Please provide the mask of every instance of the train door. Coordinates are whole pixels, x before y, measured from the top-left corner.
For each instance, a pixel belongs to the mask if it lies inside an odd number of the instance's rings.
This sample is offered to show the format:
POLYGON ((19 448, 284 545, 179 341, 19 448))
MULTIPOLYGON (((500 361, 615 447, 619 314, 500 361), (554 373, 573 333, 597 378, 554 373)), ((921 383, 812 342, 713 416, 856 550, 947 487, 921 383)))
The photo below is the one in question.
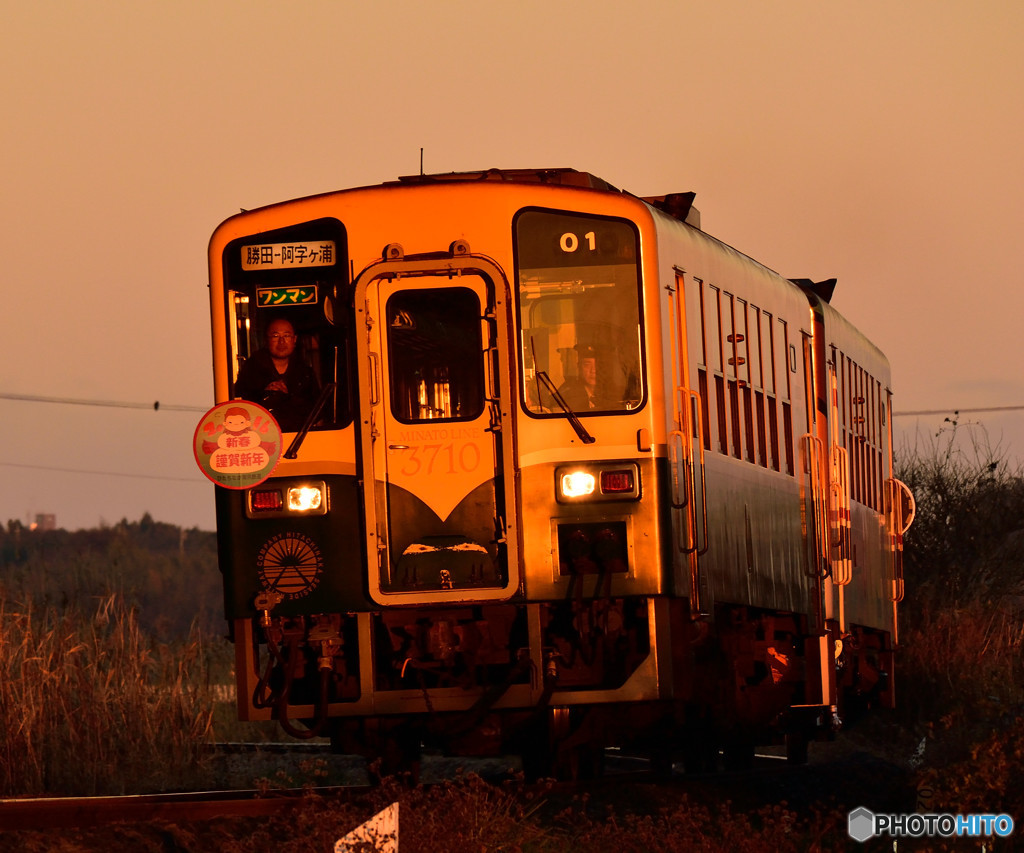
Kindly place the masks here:
POLYGON ((669 432, 670 492, 677 543, 688 569, 690 614, 693 619, 709 615, 712 609, 711 590, 706 572, 701 571, 700 558, 708 549, 707 518, 704 469, 703 412, 701 394, 688 386, 688 343, 696 340, 701 350, 700 362, 704 363, 702 326, 697 313, 700 309, 699 295, 688 311, 685 274, 677 269, 673 303, 672 362, 672 401, 674 428, 669 432))
POLYGON ((813 333, 803 332, 804 378, 807 412, 807 431, 801 438, 802 458, 801 481, 803 524, 805 535, 806 570, 809 578, 808 624, 809 634, 806 640, 807 676, 805 701, 811 706, 836 706, 836 682, 833 649, 830 632, 836 618, 830 547, 830 530, 828 514, 831 476, 829 422, 829 383, 827 378, 824 321, 821 312, 816 309, 813 313, 813 333), (812 675, 816 670, 820 678, 812 675))
POLYGON ((369 595, 379 603, 391 604, 505 599, 518 588, 512 436, 507 283, 499 268, 489 261, 464 255, 444 262, 394 259, 369 267, 356 283, 355 307, 366 328, 359 338, 361 453, 368 550, 370 557, 369 595))

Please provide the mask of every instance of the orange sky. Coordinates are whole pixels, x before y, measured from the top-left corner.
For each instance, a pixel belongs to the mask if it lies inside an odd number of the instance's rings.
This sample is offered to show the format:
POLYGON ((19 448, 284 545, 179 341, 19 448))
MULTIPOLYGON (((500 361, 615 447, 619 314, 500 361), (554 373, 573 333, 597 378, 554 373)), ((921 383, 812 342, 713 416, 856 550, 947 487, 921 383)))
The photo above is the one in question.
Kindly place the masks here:
MULTIPOLYGON (((387 180, 418 171, 421 146, 427 171, 564 166, 590 171, 639 196, 694 189, 704 229, 787 276, 840 279, 833 304, 874 339, 892 360, 897 411, 1024 404, 1024 296, 1017 229, 1024 225, 1024 55, 1024 5, 1015 0, 899 2, 606 2, 267 2, 4 2, 0 52, 2 191, 3 333, 0 337, 0 393, 206 406, 212 401, 205 250, 211 230, 234 211, 312 193, 387 180)), ((213 528, 212 489, 191 458, 191 435, 199 415, 14 401, 0 396, 0 522, 50 511, 68 528, 141 517, 213 528)), ((1018 459, 1024 458, 1024 412, 970 415, 1018 459)), ((943 421, 942 416, 898 419, 899 440, 928 443, 943 421)))

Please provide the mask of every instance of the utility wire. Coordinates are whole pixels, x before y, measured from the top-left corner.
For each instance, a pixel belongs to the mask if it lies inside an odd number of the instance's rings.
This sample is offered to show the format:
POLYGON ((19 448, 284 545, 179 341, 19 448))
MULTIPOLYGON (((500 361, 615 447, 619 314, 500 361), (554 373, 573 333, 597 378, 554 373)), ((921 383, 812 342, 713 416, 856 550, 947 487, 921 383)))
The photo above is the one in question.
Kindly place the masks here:
MULTIPOLYGON (((0 392, 0 399, 23 401, 107 407, 204 413, 208 411, 209 407, 190 406, 173 404, 163 404, 158 401, 146 403, 55 397, 0 392)), ((935 415, 955 413, 974 413, 1024 410, 1024 405, 966 408, 949 407, 941 409, 905 411, 896 411, 892 413, 894 417, 935 415)))
MULTIPOLYGON (((153 404, 119 401, 67 398, 8 393, 0 392, 0 399, 23 401, 106 407, 159 410, 204 413, 209 409, 201 407, 170 404, 162 404, 156 400, 153 404)), ((188 478, 146 474, 128 473, 38 465, 0 461, 0 466, 78 474, 121 477, 192 483, 204 483, 203 479, 196 477, 188 478)))
POLYGON ((82 399, 8 393, 0 393, 0 399, 34 402, 38 402, 121 408, 162 410, 171 411, 205 413, 209 408, 171 404, 161 404, 158 400, 151 403, 142 403, 118 401, 82 399))
POLYGON ((906 416, 914 416, 948 414, 953 413, 953 414, 1007 411, 1017 411, 1024 410, 1024 405, 1015 405, 1013 406, 983 407, 979 408, 958 408, 950 407, 945 409, 933 410, 901 411, 893 412, 893 417, 906 416))
POLYGON ((80 469, 6 462, 0 460, 0 466, 78 474, 124 477, 204 484, 210 482, 201 477, 177 477, 157 475, 124 473, 105 471, 80 469))

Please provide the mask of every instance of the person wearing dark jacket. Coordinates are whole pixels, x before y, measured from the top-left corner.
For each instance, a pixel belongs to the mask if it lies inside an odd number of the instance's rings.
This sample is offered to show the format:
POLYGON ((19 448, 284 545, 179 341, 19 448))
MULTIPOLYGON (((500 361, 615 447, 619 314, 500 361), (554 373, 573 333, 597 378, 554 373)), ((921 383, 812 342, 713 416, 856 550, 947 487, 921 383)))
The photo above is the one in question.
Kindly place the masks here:
POLYGON ((234 396, 263 405, 272 413, 284 432, 298 431, 309 413, 319 393, 319 386, 313 371, 296 352, 297 338, 294 327, 289 320, 281 318, 270 322, 266 330, 266 346, 243 363, 235 385, 234 396))

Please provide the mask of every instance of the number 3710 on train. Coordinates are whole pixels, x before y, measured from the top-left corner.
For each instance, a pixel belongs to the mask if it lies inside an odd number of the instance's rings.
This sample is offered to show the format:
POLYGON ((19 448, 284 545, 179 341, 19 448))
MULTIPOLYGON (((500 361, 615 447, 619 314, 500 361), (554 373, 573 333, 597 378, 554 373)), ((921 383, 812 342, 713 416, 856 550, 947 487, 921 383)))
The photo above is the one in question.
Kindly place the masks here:
POLYGON ((520 754, 530 772, 572 776, 599 770, 604 746, 623 745, 697 769, 750 759, 754 744, 783 740, 793 761, 805 758, 808 740, 830 735, 868 708, 893 704, 898 603, 903 596, 902 537, 913 516, 913 498, 892 473, 890 369, 884 354, 829 304, 835 282, 787 279, 702 231, 692 192, 640 199, 584 172, 556 168, 425 175, 280 203, 235 215, 215 230, 209 254, 216 401, 248 400, 270 411, 281 430, 280 457, 270 476, 247 488, 216 487, 217 522, 225 611, 236 652, 238 713, 245 720, 275 719, 295 737, 329 736, 336 749, 377 756, 394 767, 414 765, 423 745, 460 754, 520 754))

